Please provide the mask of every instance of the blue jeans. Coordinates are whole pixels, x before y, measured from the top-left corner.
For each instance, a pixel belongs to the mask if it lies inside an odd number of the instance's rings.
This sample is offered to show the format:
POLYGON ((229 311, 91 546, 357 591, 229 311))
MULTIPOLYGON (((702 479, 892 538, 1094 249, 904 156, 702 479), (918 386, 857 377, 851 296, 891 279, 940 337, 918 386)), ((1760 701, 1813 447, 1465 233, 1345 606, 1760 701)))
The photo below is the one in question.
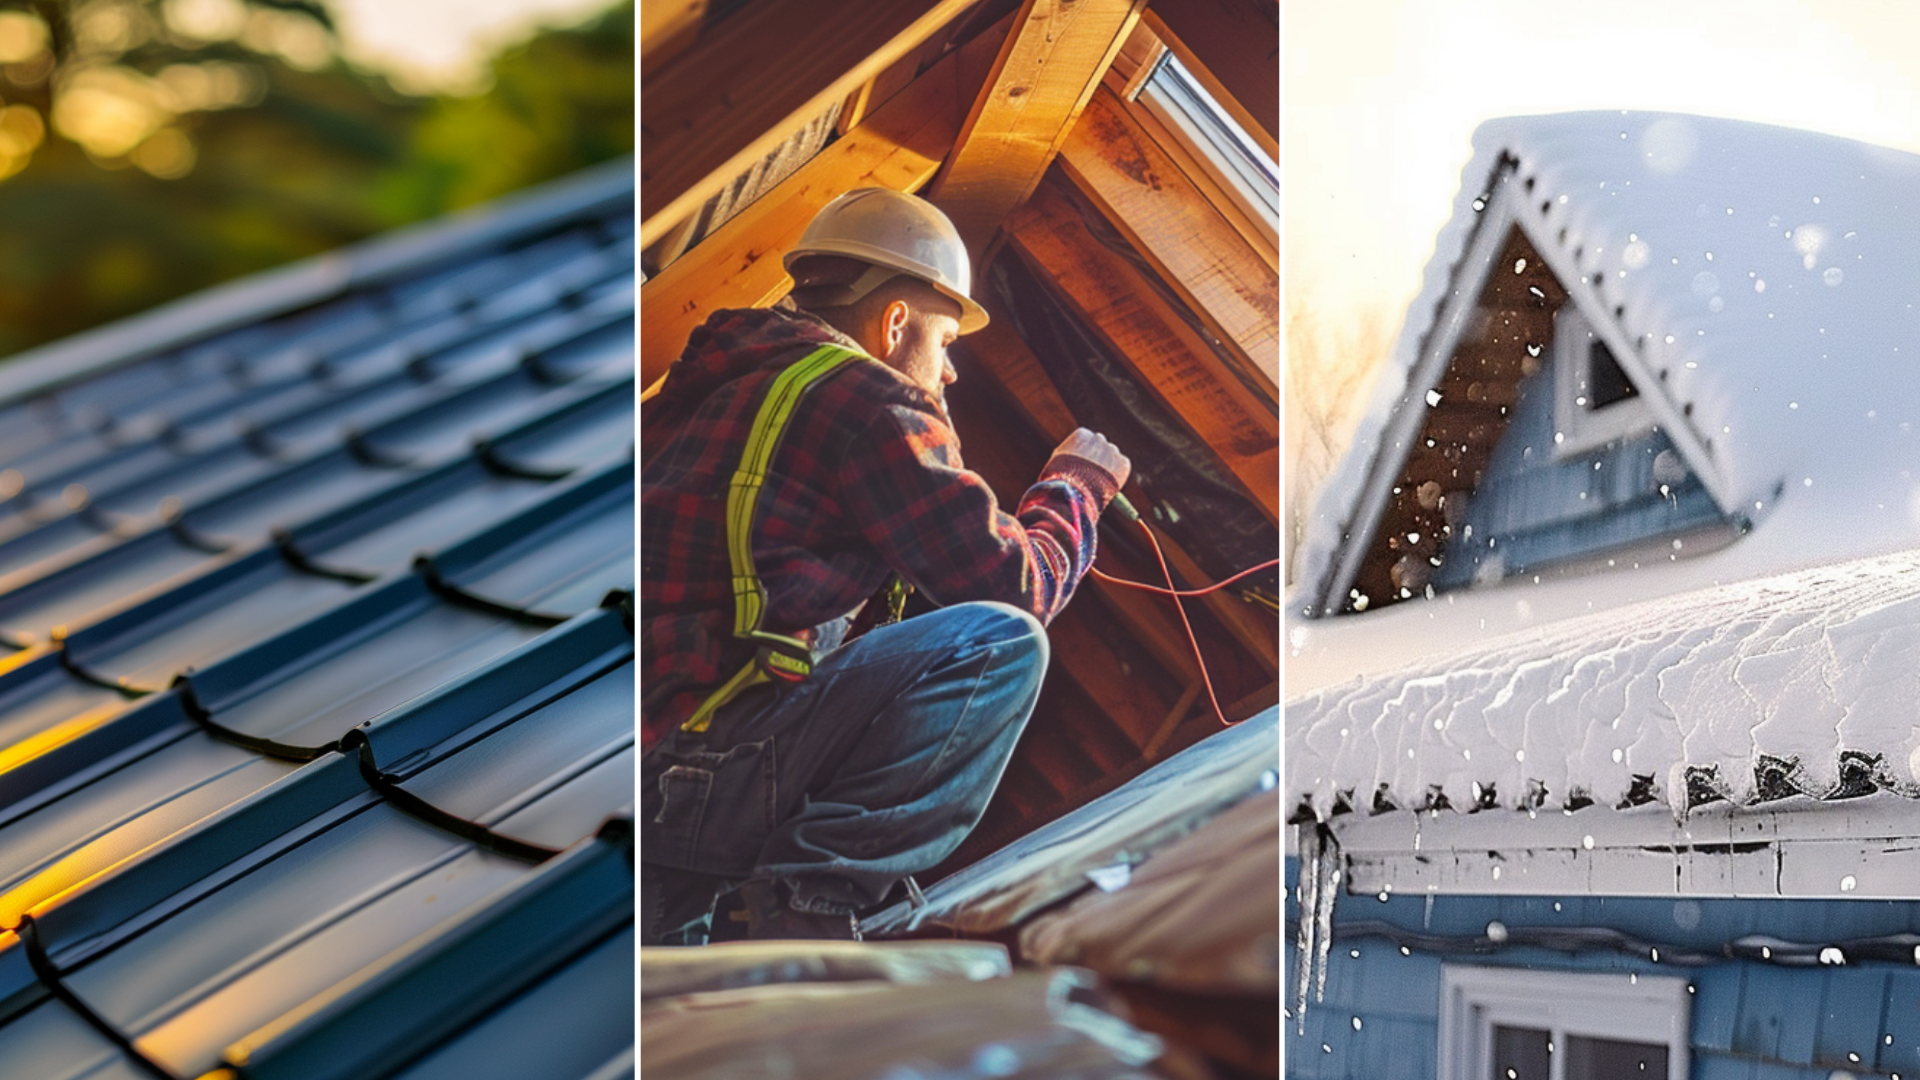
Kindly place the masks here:
POLYGON ((952 852, 978 822, 1037 699, 1048 656, 1045 632, 1034 617, 1005 604, 977 602, 950 606, 873 631, 821 658, 809 680, 790 688, 757 688, 719 710, 706 733, 670 732, 641 762, 642 944, 699 940, 716 893, 743 880, 765 879, 784 883, 796 908, 836 914, 876 904, 906 875, 932 867, 952 852))

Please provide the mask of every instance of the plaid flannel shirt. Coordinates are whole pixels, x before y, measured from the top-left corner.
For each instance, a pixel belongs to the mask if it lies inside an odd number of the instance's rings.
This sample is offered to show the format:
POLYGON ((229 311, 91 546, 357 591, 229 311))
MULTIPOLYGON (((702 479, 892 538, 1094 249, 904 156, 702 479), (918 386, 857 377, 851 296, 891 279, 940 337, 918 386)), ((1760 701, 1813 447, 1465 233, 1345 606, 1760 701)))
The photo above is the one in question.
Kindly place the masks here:
MULTIPOLYGON (((1094 558, 1097 517, 1117 489, 1106 470, 1074 457, 1056 454, 1010 516, 999 509, 985 481, 965 467, 942 401, 877 361, 850 364, 810 390, 796 409, 765 480, 751 539, 755 565, 769 596, 763 630, 807 638, 809 629, 847 616, 895 572, 938 605, 985 599, 1009 603, 1049 622, 1064 606, 1094 558)), ((692 714, 704 698, 752 657, 752 649, 732 637, 734 612, 724 515, 728 483, 767 387, 778 373, 822 342, 856 346, 824 323, 802 313, 777 309, 719 311, 694 333, 657 397, 643 406, 640 609, 643 751, 692 714)))

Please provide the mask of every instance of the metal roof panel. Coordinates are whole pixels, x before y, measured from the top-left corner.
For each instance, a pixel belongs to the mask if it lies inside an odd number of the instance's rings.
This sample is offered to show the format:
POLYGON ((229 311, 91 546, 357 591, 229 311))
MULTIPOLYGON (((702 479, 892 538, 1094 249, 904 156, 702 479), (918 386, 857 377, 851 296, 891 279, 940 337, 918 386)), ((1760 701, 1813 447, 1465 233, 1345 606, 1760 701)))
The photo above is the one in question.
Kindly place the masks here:
POLYGON ((634 931, 629 925, 399 1074, 396 1080, 463 1080, 486 1075, 540 1077, 546 1080, 587 1080, 608 1063, 632 1053, 632 1022, 635 1000, 634 931))
POLYGON ((0 925, 15 926, 19 916, 104 869, 288 774, 292 767, 192 733, 113 774, 0 827, 0 921, 0 925))
POLYGON ((261 1026, 227 1049, 224 1060, 245 1066, 256 1080, 353 1080, 378 1064, 407 1060, 459 1030, 633 919, 631 828, 607 830, 549 860, 422 935, 335 983, 309 1006, 261 1026), (462 994, 445 994, 446 986, 462 986, 462 994))
POLYGON ((546 527, 455 578, 465 590, 503 604, 569 615, 592 608, 610 589, 631 588, 635 580, 633 523, 635 510, 634 494, 630 478, 626 488, 607 493, 592 503, 552 520, 546 527))
POLYGON ((631 803, 631 771, 624 787, 602 783, 576 785, 574 781, 634 745, 634 668, 630 659, 615 670, 599 674, 465 746, 406 780, 403 787, 432 805, 458 817, 492 825, 537 801, 546 804, 536 819, 550 835, 556 828, 566 834, 558 846, 567 846, 591 834, 603 820, 631 803))
MULTIPOLYGON (((631 930, 632 633, 627 608, 598 606, 609 585, 631 586, 633 288, 630 178, 600 174, 481 220, 456 223, 225 289, 37 353, 0 381, 0 627, 0 806, 0 1046, 58 1028, 49 984, 64 988, 168 1071, 196 1074, 239 1052, 250 1076, 365 1076, 358 1068, 474 1061, 502 1076, 502 1038, 539 1066, 632 1071, 630 1007, 607 1011, 611 987, 631 987, 631 930), (507 1017, 562 1017, 572 1027, 534 1047, 507 1017), (12 932, 31 908, 37 962, 12 932), (530 605, 558 597, 572 621, 530 605), (377 750, 415 753, 376 766, 377 750), (500 585, 502 600, 467 587, 500 585)), ((148 1075, 105 1038, 107 1053, 48 1063, 42 1075, 148 1075)))
POLYGON ((123 1060, 119 1049, 63 1003, 47 999, 30 1011, 0 1027, 0 1062, 8 1075, 43 1080, 91 1080, 102 1066, 123 1060))
POLYGON ((241 976, 282 950, 410 883, 435 880, 453 860, 473 851, 471 845, 412 820, 389 807, 370 806, 136 936, 68 976, 68 985, 97 1011, 129 1030, 153 1028, 181 1009, 197 987, 203 993, 241 976))
POLYGON ((575 774, 490 825, 492 832, 548 848, 566 847, 591 831, 592 827, 608 816, 632 816, 634 781, 637 765, 636 748, 630 740, 620 750, 575 774))
MULTIPOLYGON (((197 986, 174 984, 166 1018, 151 1026, 128 1024, 142 1050, 184 1075, 195 1076, 217 1065, 225 1046, 298 1007, 528 871, 522 863, 472 849, 448 861, 415 867, 415 876, 325 922, 302 925, 235 969, 197 986)), ((199 948, 218 947, 213 933, 202 933, 192 943, 199 948)), ((335 872, 345 874, 357 869, 358 858, 342 860, 335 872)), ((179 969, 156 965, 155 971, 178 975, 179 969)), ((275 912, 284 928, 287 912, 275 912)))

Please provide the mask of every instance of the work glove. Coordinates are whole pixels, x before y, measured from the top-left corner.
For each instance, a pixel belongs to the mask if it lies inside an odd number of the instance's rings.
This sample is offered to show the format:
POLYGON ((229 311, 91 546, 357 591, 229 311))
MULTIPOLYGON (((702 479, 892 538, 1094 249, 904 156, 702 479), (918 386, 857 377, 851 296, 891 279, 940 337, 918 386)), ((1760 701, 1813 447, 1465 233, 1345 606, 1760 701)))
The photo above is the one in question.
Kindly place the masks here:
POLYGON ((1063 457, 1073 457, 1097 467, 1113 478, 1116 490, 1125 486, 1131 471, 1131 462, 1112 443, 1099 434, 1085 428, 1078 428, 1056 448, 1049 463, 1050 467, 1063 457))

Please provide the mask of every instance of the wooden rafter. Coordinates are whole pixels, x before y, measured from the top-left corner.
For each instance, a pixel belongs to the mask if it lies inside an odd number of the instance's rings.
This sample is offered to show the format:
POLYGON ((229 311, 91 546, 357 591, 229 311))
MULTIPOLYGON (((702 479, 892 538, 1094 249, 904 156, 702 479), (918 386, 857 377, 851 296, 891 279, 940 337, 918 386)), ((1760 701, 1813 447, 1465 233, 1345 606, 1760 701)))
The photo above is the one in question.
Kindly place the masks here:
POLYGON ((1104 87, 1097 91, 1063 148, 1061 160, 1066 175, 1132 243, 1221 340, 1232 345, 1247 370, 1277 397, 1279 352, 1279 298, 1277 273, 1134 119, 1120 97, 1104 87))
POLYGON ((643 74, 640 101, 640 244, 643 248, 801 125, 818 116, 921 43, 975 0, 760 0, 707 28, 689 48, 643 74))
MULTIPOLYGON (((978 38, 983 29, 991 25, 995 43, 1003 42, 1012 23, 1013 0, 981 0, 977 5, 888 66, 849 96, 853 114, 850 119, 843 117, 842 132, 849 130, 908 86, 950 50, 978 38)), ((970 73, 970 80, 960 97, 964 103, 978 90, 996 54, 990 52, 977 73, 970 73)))
POLYGON ((945 57, 891 97, 861 123, 641 288, 641 381, 647 387, 661 377, 683 347, 689 333, 717 309, 768 305, 783 295, 789 283, 779 256, 796 243, 813 215, 830 200, 847 191, 869 185, 915 192, 932 177, 954 144, 962 118, 961 107, 981 81, 1011 22, 1006 20, 945 57))
POLYGON ((1116 88, 1123 100, 1131 101, 1150 77, 1167 49, 1165 45, 1150 28, 1147 20, 1144 16, 1136 25, 1123 45, 1103 83, 1116 88))
POLYGON ((983 250, 1001 221, 1035 189, 1083 108, 1138 19, 1145 0, 1026 0, 986 85, 970 109, 950 163, 929 194, 951 218, 977 254, 983 250))
POLYGON ((1277 160, 1279 110, 1279 5, 1273 0, 1154 0, 1145 17, 1149 26, 1179 57, 1237 122, 1277 160))
POLYGON ((1279 425, 1275 402, 1246 385, 1222 363, 1204 339, 1131 261, 1100 242, 1067 194, 1045 183, 1008 222, 1009 244, 1044 277, 1053 281, 1076 314, 1125 361, 1219 456, 1224 466, 1271 521, 1279 521, 1279 425))
POLYGON ((651 66, 663 64, 682 51, 695 39, 708 5, 708 0, 646 0, 640 6, 638 17, 640 60, 643 71, 651 66))

